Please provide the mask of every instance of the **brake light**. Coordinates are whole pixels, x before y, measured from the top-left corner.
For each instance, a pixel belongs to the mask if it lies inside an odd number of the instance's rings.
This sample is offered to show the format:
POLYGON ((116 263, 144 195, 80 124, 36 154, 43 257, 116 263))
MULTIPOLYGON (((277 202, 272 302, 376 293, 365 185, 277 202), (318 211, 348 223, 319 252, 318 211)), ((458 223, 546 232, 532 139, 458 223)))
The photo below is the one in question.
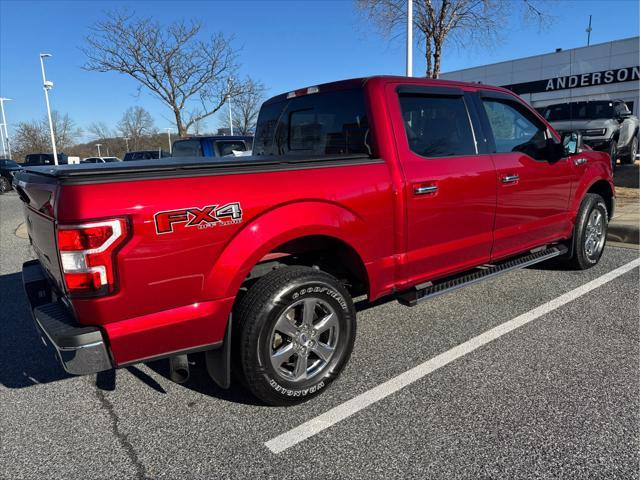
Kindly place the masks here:
POLYGON ((59 225, 57 230, 58 244, 64 278, 67 289, 70 294, 107 294, 115 291, 115 251, 123 243, 127 236, 127 222, 123 219, 108 220, 77 225, 59 225))
POLYGON ((312 86, 314 87, 310 87, 296 90, 288 93, 286 97, 288 99, 302 96, 304 95, 318 93, 320 89, 316 86, 312 86))

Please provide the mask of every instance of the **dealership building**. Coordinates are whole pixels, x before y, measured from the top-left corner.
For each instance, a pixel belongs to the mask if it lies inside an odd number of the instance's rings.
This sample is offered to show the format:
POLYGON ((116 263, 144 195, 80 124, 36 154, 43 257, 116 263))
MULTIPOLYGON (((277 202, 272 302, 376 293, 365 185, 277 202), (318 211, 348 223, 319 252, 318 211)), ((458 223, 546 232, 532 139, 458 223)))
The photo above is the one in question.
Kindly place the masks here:
POLYGON ((551 53, 444 73, 440 78, 501 86, 508 88, 521 96, 533 106, 539 108, 552 104, 582 101, 620 99, 625 101, 634 115, 638 116, 640 107, 640 36, 568 50, 559 49, 551 53))

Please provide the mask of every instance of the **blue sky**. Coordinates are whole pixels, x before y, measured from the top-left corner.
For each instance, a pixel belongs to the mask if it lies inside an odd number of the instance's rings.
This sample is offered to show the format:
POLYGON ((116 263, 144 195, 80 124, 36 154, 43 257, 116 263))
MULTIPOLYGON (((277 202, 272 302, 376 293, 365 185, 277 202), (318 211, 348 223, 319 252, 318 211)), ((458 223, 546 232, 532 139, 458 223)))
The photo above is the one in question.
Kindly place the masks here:
MULTIPOLYGON (((45 51, 54 55, 47 63, 47 76, 56 84, 51 94, 52 108, 70 115, 80 128, 85 128, 93 122, 104 122, 112 128, 128 106, 139 105, 150 111, 158 128, 171 127, 171 114, 165 105, 144 91, 137 96, 137 82, 121 74, 88 72, 81 69, 85 57, 80 50, 92 24, 103 17, 103 11, 118 7, 128 7, 143 15, 151 15, 165 23, 177 18, 202 20, 205 32, 220 32, 234 36, 234 44, 240 51, 241 75, 249 74, 264 83, 272 95, 309 85, 345 78, 377 74, 404 74, 404 38, 387 39, 381 36, 361 17, 352 0, 294 1, 112 1, 0 0, 0 96, 14 98, 5 105, 10 127, 18 122, 42 117, 45 113, 38 54, 45 51)), ((537 26, 522 24, 519 14, 507 22, 501 43, 490 49, 450 49, 445 52, 442 71, 452 70, 550 52, 559 46, 565 49, 586 45, 586 28, 589 14, 593 15, 592 44, 639 35, 639 2, 635 0, 551 0, 544 4, 551 8, 556 21, 548 28, 540 32, 537 26)), ((414 74, 422 74, 425 62, 418 46, 415 51, 414 74)), ((220 124, 219 116, 215 116, 206 122, 207 130, 212 130, 220 124)))

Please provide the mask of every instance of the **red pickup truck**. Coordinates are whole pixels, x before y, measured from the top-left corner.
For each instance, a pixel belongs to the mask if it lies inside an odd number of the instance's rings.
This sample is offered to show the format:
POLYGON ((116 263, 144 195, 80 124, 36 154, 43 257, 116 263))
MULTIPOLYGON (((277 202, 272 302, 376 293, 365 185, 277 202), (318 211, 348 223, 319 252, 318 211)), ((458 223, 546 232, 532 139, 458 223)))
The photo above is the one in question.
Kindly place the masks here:
POLYGON ((514 269, 556 257, 580 270, 597 263, 605 246, 607 224, 616 203, 609 156, 582 146, 579 133, 567 132, 561 137, 527 104, 507 90, 483 85, 400 77, 374 77, 336 82, 298 90, 269 99, 260 110, 252 156, 233 159, 179 158, 112 164, 26 168, 15 181, 24 209, 30 240, 38 259, 24 264, 23 277, 36 324, 69 373, 87 374, 164 357, 183 360, 187 353, 204 351, 209 374, 223 387, 228 387, 232 372, 248 390, 268 404, 285 405, 300 402, 322 392, 341 372, 351 353, 357 328, 353 298, 365 295, 367 300, 394 299, 410 306, 444 292, 514 269))

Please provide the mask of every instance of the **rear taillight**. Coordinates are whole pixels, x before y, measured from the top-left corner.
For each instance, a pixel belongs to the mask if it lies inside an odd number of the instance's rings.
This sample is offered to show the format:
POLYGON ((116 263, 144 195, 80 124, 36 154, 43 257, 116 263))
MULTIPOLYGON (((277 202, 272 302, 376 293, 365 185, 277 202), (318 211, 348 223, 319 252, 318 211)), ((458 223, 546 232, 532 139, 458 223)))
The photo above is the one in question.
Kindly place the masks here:
POLYGON ((115 292, 115 251, 123 243, 127 236, 127 222, 123 219, 112 219, 77 225, 58 225, 57 229, 58 245, 64 278, 67 289, 70 294, 88 294, 97 295, 115 292))

